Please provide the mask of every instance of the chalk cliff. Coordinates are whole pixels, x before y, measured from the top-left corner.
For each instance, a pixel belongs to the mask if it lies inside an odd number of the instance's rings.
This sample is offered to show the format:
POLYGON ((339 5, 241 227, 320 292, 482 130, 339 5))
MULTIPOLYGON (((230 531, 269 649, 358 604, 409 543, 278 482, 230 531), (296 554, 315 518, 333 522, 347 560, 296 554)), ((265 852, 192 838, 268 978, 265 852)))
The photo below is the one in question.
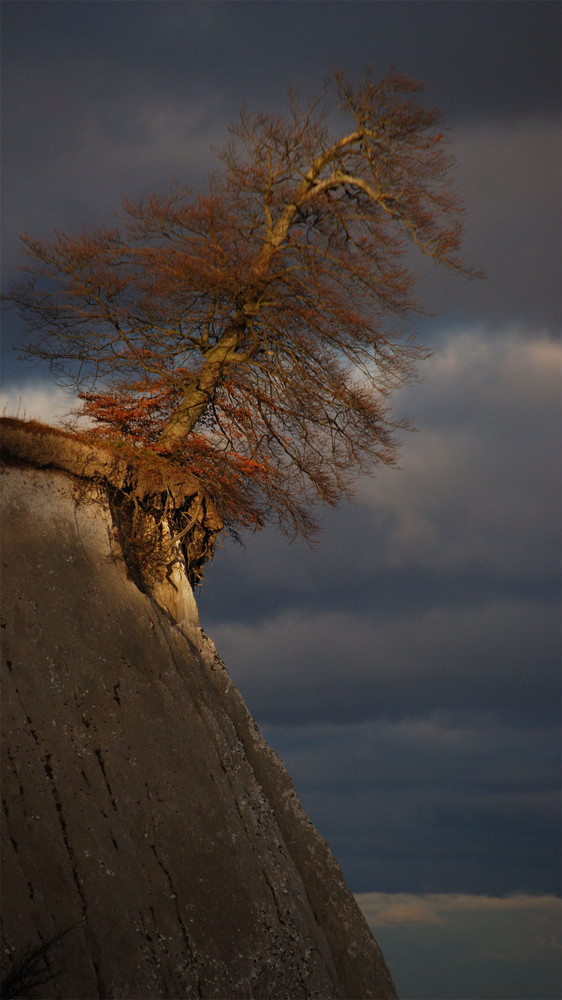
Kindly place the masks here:
POLYGON ((8 985, 5 996, 25 995, 25 981, 43 983, 33 995, 48 998, 298 998, 395 998, 395 990, 383 959, 327 845, 304 814, 283 764, 264 741, 210 641, 199 628, 196 605, 179 548, 163 573, 143 585, 124 556, 121 530, 102 475, 91 476, 75 459, 59 459, 69 444, 8 426, 2 476, 3 787, 2 792, 2 966, 8 985))

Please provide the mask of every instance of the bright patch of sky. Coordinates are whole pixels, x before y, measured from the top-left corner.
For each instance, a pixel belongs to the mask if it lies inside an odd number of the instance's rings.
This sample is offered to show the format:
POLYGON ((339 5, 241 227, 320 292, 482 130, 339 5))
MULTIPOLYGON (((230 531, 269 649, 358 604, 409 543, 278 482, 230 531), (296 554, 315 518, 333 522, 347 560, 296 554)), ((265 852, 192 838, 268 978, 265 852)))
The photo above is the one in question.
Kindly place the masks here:
POLYGON ((426 894, 422 895, 368 893, 355 896, 382 948, 393 975, 401 1000, 472 1000, 476 997, 492 1000, 558 1000, 560 993, 560 944, 561 918, 560 901, 557 897, 518 895, 499 897, 452 894, 426 894))

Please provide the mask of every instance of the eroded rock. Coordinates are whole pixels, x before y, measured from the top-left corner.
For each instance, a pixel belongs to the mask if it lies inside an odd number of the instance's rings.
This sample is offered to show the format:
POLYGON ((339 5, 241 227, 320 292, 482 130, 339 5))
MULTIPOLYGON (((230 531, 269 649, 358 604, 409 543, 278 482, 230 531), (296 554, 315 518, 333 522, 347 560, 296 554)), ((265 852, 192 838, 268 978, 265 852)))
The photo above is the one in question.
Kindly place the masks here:
POLYGON ((151 591, 129 576, 107 496, 97 483, 48 462, 40 469, 27 461, 4 465, 2 477, 3 792, 3 967, 13 968, 24 952, 68 930, 49 950, 40 967, 54 977, 39 988, 41 998, 215 998, 390 998, 396 995, 384 961, 327 845, 303 813, 291 781, 278 757, 265 743, 211 643, 200 630, 192 590, 179 565, 151 591))

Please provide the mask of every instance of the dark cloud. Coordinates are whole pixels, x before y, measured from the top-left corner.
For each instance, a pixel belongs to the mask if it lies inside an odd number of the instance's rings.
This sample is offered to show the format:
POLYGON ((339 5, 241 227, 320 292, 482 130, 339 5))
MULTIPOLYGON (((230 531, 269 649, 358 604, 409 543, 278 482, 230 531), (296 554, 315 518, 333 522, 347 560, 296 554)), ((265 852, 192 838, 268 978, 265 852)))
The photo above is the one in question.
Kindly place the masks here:
POLYGON ((560 330, 561 279, 560 226, 560 118, 537 114, 514 119, 486 117, 458 128, 453 148, 457 162, 457 185, 467 209, 465 251, 467 263, 486 272, 484 280, 468 284, 460 279, 445 281, 436 269, 426 267, 421 291, 422 300, 440 313, 447 311, 456 316, 484 318, 500 326, 509 321, 521 323, 540 331, 542 326, 557 338, 560 330))
POLYGON ((470 328, 448 331, 425 368, 426 379, 397 398, 396 409, 414 414, 419 432, 404 436, 400 471, 384 469, 358 483, 357 504, 325 516, 323 533, 314 552, 302 543, 289 546, 273 532, 247 539, 246 548, 228 544, 210 568, 200 598, 203 612, 214 620, 220 581, 235 584, 226 588, 228 597, 220 603, 220 618, 256 623, 267 614, 276 593, 276 613, 304 605, 309 613, 332 611, 392 615, 401 609, 425 611, 437 601, 444 606, 475 605, 507 596, 523 600, 557 600, 558 552, 552 541, 559 534, 559 349, 547 338, 523 329, 481 330, 470 328))
POLYGON ((558 781, 559 735, 556 727, 542 730, 505 727, 496 719, 465 715, 463 719, 436 716, 394 724, 387 723, 301 729, 297 739, 285 730, 266 727, 266 736, 278 746, 297 784, 305 809, 329 842, 344 871, 345 878, 356 892, 370 885, 379 891, 446 892, 558 892, 560 873, 558 826, 558 781), (327 759, 335 773, 333 781, 325 776, 327 759))
POLYGON ((430 81, 431 90, 445 94, 448 107, 457 114, 479 117, 484 106, 493 114, 535 114, 538 110, 556 113, 558 105, 560 9, 556 2, 520 2, 513 5, 466 1, 450 4, 409 0, 398 5, 381 2, 260 2, 150 2, 118 3, 16 2, 7 0, 3 13, 6 53, 14 52, 38 70, 58 59, 92 87, 135 86, 143 92, 149 84, 161 94, 176 93, 182 88, 226 91, 226 99, 272 98, 290 82, 316 86, 336 62, 352 72, 372 63, 382 73, 391 63, 399 63, 405 70, 430 81))
POLYGON ((488 599, 479 605, 438 607, 418 615, 410 611, 393 618, 375 614, 287 614, 257 626, 215 623, 208 628, 258 719, 289 725, 315 721, 359 721, 369 718, 398 718, 430 712, 435 709, 461 711, 488 708, 514 720, 522 718, 533 724, 558 718, 559 703, 556 698, 558 686, 559 606, 505 600, 494 602, 488 599))
POLYGON ((465 714, 436 713, 395 723, 385 721, 348 725, 309 725, 293 729, 266 727, 265 734, 286 760, 307 811, 332 846, 352 887, 361 892, 366 885, 387 892, 557 892, 559 875, 559 847, 557 834, 559 738, 557 726, 540 729, 508 726, 492 714, 465 714))

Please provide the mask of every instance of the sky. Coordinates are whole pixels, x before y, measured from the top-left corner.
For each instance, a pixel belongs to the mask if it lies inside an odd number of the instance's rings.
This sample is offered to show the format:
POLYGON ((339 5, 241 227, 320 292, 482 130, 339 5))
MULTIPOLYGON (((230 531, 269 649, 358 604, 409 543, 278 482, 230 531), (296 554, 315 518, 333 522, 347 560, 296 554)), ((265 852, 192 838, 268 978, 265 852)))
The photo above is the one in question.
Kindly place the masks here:
MULTIPOLYGON (((419 336, 434 352, 421 371, 422 381, 395 396, 395 412, 412 416, 418 431, 403 437, 400 470, 383 469, 358 479, 356 501, 322 515, 322 533, 314 549, 268 530, 219 547, 197 597, 202 621, 267 738, 287 764, 305 809, 327 839, 387 958, 402 1000, 534 1000, 559 997, 560 829, 559 824, 560 526, 560 5, 556 2, 421 2, 333 0, 233 2, 25 2, 5 0, 2 5, 2 287, 18 276, 18 231, 41 237, 110 219, 122 196, 166 189, 172 176, 200 189, 216 163, 210 146, 221 146, 241 107, 283 112, 289 84, 313 94, 336 66, 359 78, 369 64, 380 76, 392 65, 425 82, 427 102, 440 105, 453 129, 458 184, 467 208, 466 257, 487 276, 477 282, 419 265, 419 295, 432 314, 419 317, 419 336)), ((3 317, 3 412, 54 421, 73 405, 45 371, 17 361, 18 320, 9 312, 3 317)))

